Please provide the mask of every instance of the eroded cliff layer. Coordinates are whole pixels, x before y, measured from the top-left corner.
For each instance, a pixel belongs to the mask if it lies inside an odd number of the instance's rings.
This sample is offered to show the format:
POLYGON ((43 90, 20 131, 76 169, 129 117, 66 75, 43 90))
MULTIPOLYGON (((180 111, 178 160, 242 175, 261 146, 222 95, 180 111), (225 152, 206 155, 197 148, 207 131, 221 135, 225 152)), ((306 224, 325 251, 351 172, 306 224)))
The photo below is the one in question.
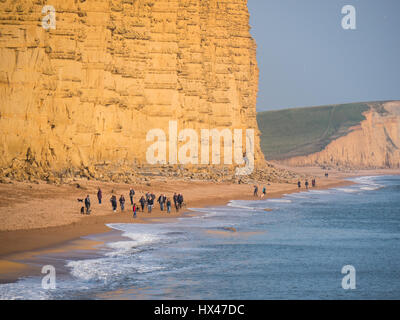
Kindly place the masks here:
POLYGON ((0 8, 0 173, 12 177, 19 170, 28 170, 30 174, 41 174, 51 170, 57 172, 103 162, 146 163, 146 133, 153 128, 162 128, 168 134, 169 120, 178 120, 178 128, 221 128, 256 129, 255 150, 256 162, 264 159, 260 151, 256 119, 256 98, 258 86, 258 71, 256 59, 256 46, 249 32, 249 17, 246 0, 54 0, 49 2, 38 0, 1 0, 0 8), (42 27, 42 7, 47 4, 54 6, 56 13, 56 28, 47 30, 42 27))
POLYGON ((400 101, 394 101, 381 104, 377 103, 370 104, 370 109, 364 113, 365 119, 358 125, 351 128, 347 134, 329 143, 322 151, 305 156, 295 157, 282 161, 288 165, 303 166, 316 165, 330 167, 355 168, 359 169, 364 168, 400 168, 400 101))

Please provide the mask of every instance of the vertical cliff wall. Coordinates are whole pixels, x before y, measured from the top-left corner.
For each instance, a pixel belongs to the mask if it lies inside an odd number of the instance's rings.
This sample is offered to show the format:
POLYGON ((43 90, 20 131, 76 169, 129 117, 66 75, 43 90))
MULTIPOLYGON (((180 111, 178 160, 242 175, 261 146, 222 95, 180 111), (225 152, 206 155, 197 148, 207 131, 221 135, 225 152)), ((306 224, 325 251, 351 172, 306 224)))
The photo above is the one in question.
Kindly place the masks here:
POLYGON ((258 71, 256 59, 256 46, 249 32, 249 16, 246 0, 54 0, 50 2, 39 0, 0 0, 0 167, 3 173, 9 174, 28 163, 35 172, 50 170, 59 171, 71 168, 90 165, 105 161, 118 162, 145 162, 147 131, 153 128, 167 129, 169 120, 178 120, 178 128, 256 128, 256 162, 264 159, 260 151, 256 117, 256 98, 258 86, 258 71), (56 9, 56 29, 46 31, 42 26, 42 9, 47 3, 56 9))

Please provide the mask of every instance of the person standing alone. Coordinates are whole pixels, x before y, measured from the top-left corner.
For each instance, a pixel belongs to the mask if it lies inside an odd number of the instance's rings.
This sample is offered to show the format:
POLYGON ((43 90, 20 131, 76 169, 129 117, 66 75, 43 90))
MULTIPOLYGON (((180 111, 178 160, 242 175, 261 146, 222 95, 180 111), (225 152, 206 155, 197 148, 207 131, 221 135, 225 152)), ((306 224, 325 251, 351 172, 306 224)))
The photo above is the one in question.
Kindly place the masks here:
POLYGON ((85 199, 86 214, 90 214, 90 205, 91 207, 90 198, 88 194, 86 198, 85 199))
POLYGON ((100 188, 98 188, 97 196, 99 204, 103 203, 102 202, 102 192, 100 188))

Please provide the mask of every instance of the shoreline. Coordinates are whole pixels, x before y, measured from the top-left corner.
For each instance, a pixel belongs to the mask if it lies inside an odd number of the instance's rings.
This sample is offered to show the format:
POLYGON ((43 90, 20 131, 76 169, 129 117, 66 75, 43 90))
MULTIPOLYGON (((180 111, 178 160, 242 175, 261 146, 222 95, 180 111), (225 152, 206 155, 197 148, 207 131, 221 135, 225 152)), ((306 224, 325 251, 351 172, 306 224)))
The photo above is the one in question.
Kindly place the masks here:
MULTIPOLYGON (((163 213, 157 207, 151 215, 145 212, 138 214, 138 218, 133 219, 129 209, 123 213, 109 214, 101 216, 89 216, 77 222, 61 226, 27 230, 5 231, 0 231, 0 283, 14 282, 23 277, 35 275, 41 275, 39 270, 31 267, 30 262, 37 259, 41 256, 57 252, 62 252, 66 255, 71 254, 73 255, 80 251, 96 250, 99 245, 96 241, 85 239, 83 237, 93 237, 113 232, 106 224, 113 223, 149 223, 162 221, 185 216, 189 211, 187 207, 177 214, 173 208, 170 215, 163 213)), ((215 197, 202 197, 193 201, 189 201, 189 208, 201 208, 226 204, 233 200, 256 200, 252 193, 252 185, 242 185, 248 189, 248 194, 215 193, 215 197)), ((336 176, 332 178, 318 178, 316 187, 309 190, 327 189, 355 184, 345 179, 361 176, 375 176, 380 174, 376 172, 368 172, 368 175, 360 175, 354 174, 347 176, 336 176)), ((280 198, 287 194, 307 191, 303 186, 300 190, 293 184, 271 184, 267 189, 267 198, 255 198, 259 200, 270 198, 280 198)), ((223 190, 229 188, 231 184, 220 184, 219 189, 223 190)), ((205 188, 210 187, 208 182, 203 184, 205 188)), ((394 173, 388 171, 389 176, 394 173)))

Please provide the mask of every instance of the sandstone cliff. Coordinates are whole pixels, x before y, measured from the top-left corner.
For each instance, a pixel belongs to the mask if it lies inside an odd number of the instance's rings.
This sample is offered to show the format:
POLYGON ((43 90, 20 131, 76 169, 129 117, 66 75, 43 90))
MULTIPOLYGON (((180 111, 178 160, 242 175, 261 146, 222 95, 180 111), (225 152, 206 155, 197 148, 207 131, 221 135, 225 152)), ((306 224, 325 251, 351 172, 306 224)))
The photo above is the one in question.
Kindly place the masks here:
POLYGON ((264 160, 260 150, 256 118, 256 98, 258 87, 258 71, 256 59, 256 46, 249 32, 249 17, 246 0, 54 0, 50 3, 43 0, 0 0, 0 176, 23 179, 35 176, 42 178, 54 173, 71 172, 77 168, 86 168, 103 163, 136 164, 145 163, 146 133, 153 128, 160 128, 168 132, 168 120, 177 120, 179 128, 256 128, 256 163, 264 160), (42 7, 49 3, 56 9, 56 29, 45 30, 42 26, 42 7))
POLYGON ((282 161, 288 165, 303 166, 316 165, 330 167, 355 168, 400 168, 400 101, 395 101, 382 104, 370 104, 370 109, 363 113, 366 119, 357 126, 352 127, 347 134, 333 141, 325 147, 322 151, 305 156, 295 157, 282 161))

